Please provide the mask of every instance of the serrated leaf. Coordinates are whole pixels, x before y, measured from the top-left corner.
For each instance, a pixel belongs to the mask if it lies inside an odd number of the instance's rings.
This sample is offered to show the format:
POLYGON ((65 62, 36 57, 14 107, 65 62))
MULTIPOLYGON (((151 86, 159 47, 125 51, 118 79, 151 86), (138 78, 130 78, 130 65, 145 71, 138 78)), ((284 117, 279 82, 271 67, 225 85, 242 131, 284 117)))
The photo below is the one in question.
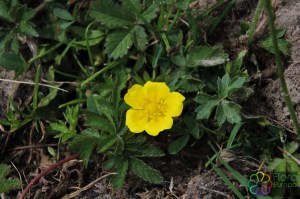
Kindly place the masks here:
MULTIPOLYGON (((290 50, 292 46, 287 40, 283 39, 277 39, 279 51, 285 55, 286 56, 292 55, 290 50)), ((270 53, 275 54, 275 53, 271 37, 267 37, 266 39, 262 40, 259 42, 259 46, 265 49, 270 52, 270 53)))
POLYGON ((139 146, 135 144, 131 144, 133 145, 126 145, 126 150, 132 155, 130 156, 139 157, 163 157, 165 155, 163 151, 158 147, 154 145, 147 144, 145 145, 139 146))
POLYGON ((0 193, 8 192, 8 191, 20 188, 22 184, 19 180, 15 179, 3 179, 5 180, 0 180, 0 193))
POLYGON ((99 134, 96 130, 89 128, 90 129, 86 129, 80 134, 75 136, 73 140, 70 145, 70 149, 75 153, 79 153, 80 155, 80 159, 82 159, 85 167, 87 167, 88 161, 93 153, 100 139, 100 135, 99 134))
POLYGON ((119 174, 113 176, 111 179, 111 183, 112 183, 114 188, 119 189, 121 188, 124 183, 126 175, 127 175, 128 167, 129 167, 129 163, 128 159, 127 159, 121 158, 123 159, 119 159, 119 160, 115 166, 115 172, 119 174))
POLYGON ((58 134, 53 137, 56 138, 61 138, 61 141, 64 142, 68 140, 73 137, 74 137, 75 133, 76 135, 76 131, 75 129, 71 129, 67 128, 67 126, 61 121, 58 122, 60 123, 51 123, 50 125, 52 129, 52 130, 60 132, 58 134))
POLYGON ((109 1, 105 0, 97 0, 99 1, 94 1, 91 6, 92 10, 91 11, 91 16, 105 25, 109 27, 120 27, 132 25, 136 20, 136 16, 135 15, 131 10, 124 6, 114 3, 110 0, 109 1))
POLYGON ((132 157, 130 159, 130 166, 132 171, 138 176, 144 180, 155 184, 159 184, 162 183, 163 179, 162 176, 159 171, 156 170, 151 167, 142 161, 142 160, 132 157))
POLYGON ((245 81, 245 78, 243 77, 238 76, 231 79, 228 73, 227 73, 221 78, 223 79, 218 78, 217 82, 218 90, 218 94, 220 98, 224 98, 229 97, 227 96, 231 94, 230 93, 238 89, 242 88, 243 85, 245 81))
POLYGON ((241 108, 238 104, 224 100, 218 105, 215 117, 217 120, 220 127, 226 120, 230 123, 232 124, 236 123, 240 123, 241 119, 240 113, 239 113, 241 108))
POLYGON ((9 175, 10 171, 10 166, 4 164, 0 164, 0 193, 7 192, 14 189, 20 188, 22 184, 19 180, 15 179, 8 179, 4 178, 7 177, 9 175))
POLYGON ((130 49, 133 44, 134 35, 132 30, 130 29, 123 29, 112 33, 107 36, 105 46, 105 53, 109 55, 108 56, 113 58, 115 59, 120 58, 127 54, 128 50, 130 49))
POLYGON ((219 49, 215 49, 211 47, 203 46, 199 46, 191 51, 186 57, 187 62, 187 66, 192 68, 198 66, 210 67, 222 64, 226 62, 228 58, 228 54, 226 54, 223 50, 219 49))
POLYGON ((92 112, 97 113, 100 115, 104 115, 109 121, 116 131, 115 126, 116 128, 116 125, 114 119, 117 119, 117 115, 116 111, 110 103, 103 99, 98 95, 92 95, 87 98, 87 109, 92 112))
POLYGON ((147 36, 147 35, 144 28, 142 26, 136 25, 138 26, 135 26, 133 30, 134 34, 134 44, 137 48, 138 50, 143 51, 146 49, 148 43, 147 36))
POLYGON ((203 93, 199 94, 194 100, 198 103, 202 104, 196 108, 195 112, 197 112, 197 119, 208 119, 212 112, 215 107, 220 103, 220 99, 219 99, 215 96, 210 96, 203 93))
POLYGON ((168 152, 173 155, 176 154, 184 148, 188 142, 190 138, 190 135, 188 134, 181 136, 170 143, 168 147, 168 152))
POLYGON ((156 18, 157 14, 157 10, 158 8, 156 4, 153 4, 149 6, 142 14, 142 15, 147 22, 151 22, 152 19, 156 18))
POLYGON ((107 119, 101 116, 97 115, 89 115, 86 121, 85 122, 85 126, 94 128, 100 130, 105 131, 111 133, 115 133, 114 127, 111 124, 107 119))
POLYGON ((10 172, 10 166, 4 164, 0 164, 0 180, 4 179, 10 172))
POLYGON ((109 170, 113 169, 118 162, 121 158, 122 157, 116 156, 112 156, 108 157, 108 159, 104 162, 103 167, 107 170, 109 170))
POLYGON ((76 106, 70 107, 68 106, 66 110, 63 114, 66 120, 70 125, 71 127, 75 129, 75 128, 77 124, 78 119, 79 107, 77 104, 76 106))
POLYGON ((105 136, 101 136, 98 146, 98 147, 97 151, 101 153, 102 153, 108 150, 117 142, 118 138, 116 135, 107 135, 105 136))
POLYGON ((53 12, 56 17, 57 15, 57 17, 65 20, 70 21, 74 20, 73 16, 66 10, 61 8, 54 8, 53 12))
POLYGON ((5 52, 0 55, 0 66, 4 67, 7 70, 24 70, 26 66, 26 64, 24 60, 18 55, 14 53, 10 52, 5 52))

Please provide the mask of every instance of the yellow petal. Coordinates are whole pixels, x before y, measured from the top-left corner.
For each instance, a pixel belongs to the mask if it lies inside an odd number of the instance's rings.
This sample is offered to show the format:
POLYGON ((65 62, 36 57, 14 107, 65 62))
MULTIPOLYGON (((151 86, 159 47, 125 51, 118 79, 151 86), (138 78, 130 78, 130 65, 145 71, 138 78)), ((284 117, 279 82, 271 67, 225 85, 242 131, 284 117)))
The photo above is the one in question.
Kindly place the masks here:
POLYGON ((153 119, 147 124, 145 129, 148 134, 152 136, 157 136, 159 133, 160 132, 164 130, 169 129, 172 127, 173 123, 173 119, 169 116, 160 116, 160 117, 153 119))
POLYGON ((144 98, 144 94, 143 87, 141 85, 135 84, 130 88, 124 97, 125 102, 133 108, 136 109, 142 109, 143 107, 144 98))
POLYGON ((173 92, 165 99, 164 103, 165 109, 165 115, 168 115, 172 117, 176 117, 180 115, 181 115, 183 108, 183 102, 185 99, 185 97, 179 93, 177 92, 173 92))
POLYGON ((146 114, 141 110, 139 110, 129 109, 126 114, 126 124, 131 132, 136 133, 140 133, 144 131, 146 126, 148 122, 148 118, 146 114))
POLYGON ((147 98, 155 100, 155 99, 159 99, 167 97, 170 93, 170 90, 168 86, 167 86, 165 82, 154 82, 148 81, 144 86, 144 91, 145 95, 147 98))

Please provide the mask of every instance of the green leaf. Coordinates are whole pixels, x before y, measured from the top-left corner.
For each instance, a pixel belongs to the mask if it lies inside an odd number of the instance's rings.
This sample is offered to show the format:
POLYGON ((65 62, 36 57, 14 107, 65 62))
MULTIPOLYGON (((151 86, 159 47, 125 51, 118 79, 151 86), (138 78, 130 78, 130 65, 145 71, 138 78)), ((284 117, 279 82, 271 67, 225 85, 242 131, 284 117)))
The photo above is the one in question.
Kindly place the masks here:
POLYGON ((176 154, 184 148, 188 142, 190 138, 190 135, 188 134, 181 136, 170 143, 168 147, 168 152, 173 155, 176 154))
POLYGON ((138 50, 143 51, 146 49, 148 43, 147 36, 147 35, 144 28, 142 26, 136 25, 133 30, 134 34, 134 44, 137 48, 138 50))
POLYGON ((58 122, 60 123, 51 123, 50 125, 52 129, 52 130, 60 132, 53 138, 61 138, 61 141, 64 142, 74 137, 76 133, 76 130, 74 129, 70 129, 61 121, 58 122))
POLYGON ((189 132, 194 138, 198 140, 199 139, 202 137, 203 133, 204 132, 200 131, 200 129, 198 125, 196 124, 189 132))
POLYGON ((294 141, 292 141, 286 144, 285 145, 284 149, 290 154, 292 154, 297 151, 297 150, 299 147, 298 143, 294 141))
POLYGON ((98 147, 97 151, 101 153, 102 153, 108 150, 117 142, 118 138, 116 135, 108 135, 106 136, 101 136, 98 146, 98 147))
POLYGON ((156 18, 157 14, 157 12, 158 8, 156 4, 153 4, 149 6, 142 14, 142 15, 146 21, 150 23, 152 19, 156 18))
POLYGON ((111 183, 112 183, 114 188, 119 189, 121 188, 125 180, 125 178, 127 174, 129 163, 128 159, 124 159, 122 156, 122 159, 121 157, 115 166, 115 169, 114 169, 116 173, 119 173, 111 178, 111 183))
POLYGON ((107 119, 101 116, 97 115, 88 115, 87 120, 85 122, 85 126, 93 128, 104 131, 111 133, 115 133, 114 127, 112 125, 107 119))
POLYGON ((136 21, 136 17, 134 13, 128 8, 124 6, 113 3, 113 1, 109 0, 110 1, 104 0, 97 0, 99 1, 94 1, 91 6, 92 10, 91 11, 91 16, 105 25, 112 28, 113 27, 122 27, 131 25, 136 21))
POLYGON ((120 58, 127 54, 128 50, 130 49, 133 44, 134 35, 132 29, 121 29, 121 30, 109 34, 106 39, 105 48, 105 53, 108 54, 109 57, 111 57, 115 59, 120 58))
POLYGON ((148 144, 140 146, 136 144, 134 144, 128 145, 126 141, 126 150, 132 155, 130 156, 139 157, 163 157, 165 155, 163 151, 158 147, 157 146, 148 144))
POLYGON ((239 131, 239 130, 244 123, 239 123, 235 125, 230 134, 227 144, 226 148, 229 149, 232 145, 236 136, 239 131))
MULTIPOLYGON (((117 115, 116 111, 110 103, 103 99, 98 95, 92 95, 87 98, 87 109, 92 112, 97 113, 100 115, 104 115, 115 129, 116 125, 114 119, 117 119, 117 115)), ((116 129, 115 130, 116 132, 116 129)))
POLYGON ((38 37, 39 35, 37 31, 35 29, 32 24, 27 21, 21 21, 19 25, 20 31, 23 33, 25 33, 29 35, 29 36, 38 37))
POLYGON ((74 129, 76 128, 78 119, 79 107, 77 104, 76 106, 72 107, 70 107, 68 106, 64 114, 64 116, 66 120, 70 125, 70 127, 74 129))
POLYGON ((65 20, 70 21, 74 20, 73 16, 66 10, 61 8, 55 8, 53 11, 54 15, 57 16, 57 17, 65 20))
POLYGON ((230 93, 242 87, 245 81, 245 78, 243 77, 238 77, 240 76, 235 77, 232 79, 230 78, 228 73, 227 73, 221 78, 223 79, 218 78, 217 82, 218 88, 218 95, 220 98, 224 98, 229 97, 227 96, 231 94, 230 93))
POLYGON ((247 50, 242 50, 239 54, 237 58, 233 61, 232 62, 228 62, 226 65, 225 72, 227 73, 231 73, 229 74, 234 73, 232 74, 238 73, 240 72, 243 62, 244 58, 248 52, 247 50))
POLYGON ((226 54, 223 50, 205 46, 199 46, 191 51, 186 57, 187 62, 187 66, 192 68, 198 66, 210 67, 222 64, 226 62, 228 58, 228 54, 226 54))
POLYGON ((15 189, 19 189, 22 185, 22 183, 17 179, 2 179, 4 180, 0 180, 0 193, 2 193, 10 191, 15 189))
POLYGON ((109 156, 107 160, 103 163, 103 167, 107 170, 110 170, 114 168, 117 164, 120 159, 122 159, 122 157, 116 156, 109 156))
POLYGON ((268 168, 271 171, 279 172, 279 173, 281 172, 286 173, 286 163, 285 159, 277 158, 275 158, 269 163, 268 168))
POLYGON ((248 179, 240 173, 231 167, 227 162, 222 159, 221 158, 222 166, 223 164, 226 168, 234 177, 242 186, 247 187, 248 185, 248 179))
POLYGON ((11 190, 20 188, 22 184, 19 180, 15 179, 6 179, 10 172, 10 166, 4 164, 0 164, 0 193, 2 193, 7 192, 11 190))
POLYGON ((7 1, 1 0, 0 1, 0 18, 4 19, 9 22, 12 22, 13 20, 10 14, 9 6, 7 5, 7 1))
POLYGON ((38 108, 44 107, 48 105, 49 105, 49 104, 57 95, 58 89, 55 89, 51 90, 49 94, 45 97, 44 97, 40 100, 38 104, 38 108))
POLYGON ((100 137, 99 133, 95 130, 90 128, 89 129, 85 129, 81 134, 75 136, 73 140, 70 145, 70 149, 75 153, 79 153, 80 155, 80 157, 83 161, 85 167, 87 167, 88 161, 93 153, 98 143, 99 143, 100 137))
POLYGON ((239 199, 244 199, 243 195, 240 192, 231 182, 228 178, 222 171, 221 169, 217 167, 211 162, 210 163, 212 164, 213 168, 225 183, 236 195, 239 199))
POLYGON ((196 113, 197 111, 197 119, 208 119, 212 112, 215 107, 220 103, 220 99, 219 99, 215 96, 210 96, 203 93, 201 93, 194 99, 196 102, 201 104, 200 107, 199 105, 195 111, 196 113))
MULTIPOLYGON (((279 51, 285 55, 286 56, 292 55, 290 50, 292 46, 287 40, 283 39, 277 39, 279 51)), ((275 52, 273 46, 271 37, 270 36, 265 39, 264 39, 259 42, 259 46, 265 49, 270 52, 270 53, 275 54, 275 52)))
POLYGON ((130 166, 133 172, 138 176, 144 180, 155 184, 159 184, 162 183, 163 179, 159 171, 156 170, 151 167, 143 162, 142 160, 132 157, 130 159, 130 166))
POLYGON ((240 113, 239 113, 241 108, 238 104, 224 100, 218 105, 215 117, 217 120, 220 127, 226 120, 230 123, 232 124, 236 123, 240 123, 241 119, 240 113))
MULTIPOLYGON (((102 31, 98 30, 89 30, 88 33, 87 37, 89 44, 89 46, 94 46, 98 44, 105 38, 105 34, 102 31)), ((77 41, 73 42, 73 44, 82 46, 86 47, 87 45, 87 44, 86 40, 79 40, 81 41, 77 41)))
POLYGON ((4 67, 7 70, 24 70, 26 67, 26 62, 18 55, 14 53, 10 52, 5 52, 0 55, 0 66, 4 67))
POLYGON ((0 164, 0 180, 4 179, 6 176, 7 178, 7 176, 10 172, 10 166, 4 164, 0 164))

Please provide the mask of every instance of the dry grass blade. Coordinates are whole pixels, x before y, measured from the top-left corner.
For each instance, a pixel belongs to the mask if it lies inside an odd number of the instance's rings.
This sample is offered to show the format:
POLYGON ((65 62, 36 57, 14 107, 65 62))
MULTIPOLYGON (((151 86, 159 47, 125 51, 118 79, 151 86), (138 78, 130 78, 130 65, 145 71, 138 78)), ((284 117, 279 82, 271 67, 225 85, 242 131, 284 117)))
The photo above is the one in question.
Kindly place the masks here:
POLYGON ((67 199, 72 198, 76 196, 82 192, 87 190, 91 188, 94 184, 103 179, 111 175, 115 175, 118 173, 109 173, 105 175, 98 178, 87 185, 85 187, 81 188, 78 190, 61 198, 62 199, 67 199))

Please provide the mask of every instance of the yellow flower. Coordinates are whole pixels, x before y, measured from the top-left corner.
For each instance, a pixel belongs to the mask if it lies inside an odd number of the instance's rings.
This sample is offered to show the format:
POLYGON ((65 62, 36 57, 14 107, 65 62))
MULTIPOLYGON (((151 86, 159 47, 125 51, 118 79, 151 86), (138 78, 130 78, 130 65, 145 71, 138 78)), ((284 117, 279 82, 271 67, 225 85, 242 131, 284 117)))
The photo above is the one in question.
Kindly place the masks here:
POLYGON ((163 82, 153 82, 149 81, 143 86, 136 84, 131 87, 128 91, 124 98, 125 102, 132 107, 132 108, 127 111, 126 116, 126 124, 131 132, 136 133, 140 133, 145 130, 148 134, 154 136, 158 135, 161 131, 172 128, 173 122, 172 117, 177 117, 182 113, 183 107, 184 96, 177 92, 171 92, 168 86, 163 82))

